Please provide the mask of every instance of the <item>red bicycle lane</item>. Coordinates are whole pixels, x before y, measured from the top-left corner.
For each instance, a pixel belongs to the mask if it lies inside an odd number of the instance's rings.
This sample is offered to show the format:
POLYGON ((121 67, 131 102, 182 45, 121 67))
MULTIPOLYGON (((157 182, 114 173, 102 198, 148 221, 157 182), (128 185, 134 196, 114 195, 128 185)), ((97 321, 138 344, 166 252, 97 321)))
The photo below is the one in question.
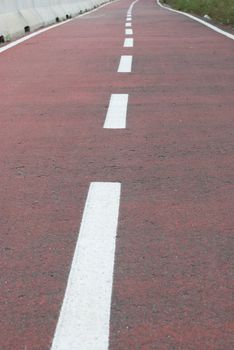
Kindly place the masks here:
POLYGON ((232 268, 233 192, 233 41, 222 36, 185 17, 171 13, 156 6, 153 0, 138 2, 133 11, 134 51, 132 76, 127 80, 119 82, 127 91, 131 91, 128 125, 131 136, 122 148, 122 167, 127 175, 123 185, 119 231, 117 246, 115 280, 113 290, 110 349, 132 350, 167 349, 207 349, 211 350, 232 349, 234 344, 233 329, 233 300, 232 296, 233 276, 232 268))
POLYGON ((117 246, 112 308, 110 349, 232 349, 230 274, 230 239, 233 222, 231 213, 232 203, 232 120, 230 112, 232 106, 231 55, 232 43, 192 22, 159 9, 152 1, 142 1, 133 9, 133 26, 135 45, 133 52, 133 74, 121 75, 116 74, 119 56, 127 51, 122 48, 125 12, 130 3, 116 3, 79 21, 68 24, 45 35, 42 42, 39 37, 27 43, 27 52, 23 45, 9 52, 11 60, 4 62, 5 68, 1 73, 8 83, 3 92, 2 165, 3 233, 4 256, 1 265, 4 272, 3 309, 1 345, 4 350, 13 348, 48 349, 59 313, 88 185, 92 181, 119 181, 123 184, 117 246), (114 92, 130 93, 127 130, 102 130, 109 95, 114 92), (34 45, 41 46, 39 58, 35 49, 34 45), (210 42, 216 55, 210 55, 210 42), (59 45, 61 40, 64 46, 62 51, 59 45), (99 40, 93 40, 94 32, 99 40))
POLYGON ((0 58, 1 92, 1 254, 0 262, 1 270, 1 297, 0 348, 5 350, 16 349, 49 349, 57 322, 63 298, 89 184, 92 181, 114 180, 109 172, 109 168, 105 169, 105 157, 110 154, 103 141, 103 124, 113 82, 119 61, 119 52, 124 40, 124 29, 125 13, 130 3, 116 2, 85 16, 37 36, 3 53, 0 58))

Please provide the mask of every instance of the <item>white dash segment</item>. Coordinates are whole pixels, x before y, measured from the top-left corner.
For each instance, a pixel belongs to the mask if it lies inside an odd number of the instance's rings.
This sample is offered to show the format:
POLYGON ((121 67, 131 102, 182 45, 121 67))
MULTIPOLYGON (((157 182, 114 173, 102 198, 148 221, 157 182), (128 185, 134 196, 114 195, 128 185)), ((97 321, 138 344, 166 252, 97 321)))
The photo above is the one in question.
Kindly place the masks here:
POLYGON ((119 210, 121 183, 114 183, 97 182, 90 185, 80 229, 79 236, 72 263, 64 299, 59 318, 52 345, 51 350, 91 350, 95 349, 104 350, 108 350, 110 313, 112 291, 116 236, 119 210))
POLYGON ((132 66, 132 56, 130 55, 123 55, 125 56, 121 56, 119 66, 118 68, 118 72, 123 73, 127 73, 131 72, 132 66))
POLYGON ((126 21, 132 21, 132 18, 127 18, 126 21))
POLYGON ((133 38, 126 38, 124 42, 124 47, 133 47, 134 42, 133 38))
POLYGON ((130 23, 126 23, 125 26, 127 27, 131 27, 132 26, 131 21, 130 23))
POLYGON ((125 29, 125 34, 128 35, 133 35, 133 30, 131 29, 125 29))
POLYGON ((110 100, 105 122, 103 127, 107 129, 122 129, 126 128, 126 120, 128 103, 128 99, 129 95, 127 94, 112 94, 110 100))

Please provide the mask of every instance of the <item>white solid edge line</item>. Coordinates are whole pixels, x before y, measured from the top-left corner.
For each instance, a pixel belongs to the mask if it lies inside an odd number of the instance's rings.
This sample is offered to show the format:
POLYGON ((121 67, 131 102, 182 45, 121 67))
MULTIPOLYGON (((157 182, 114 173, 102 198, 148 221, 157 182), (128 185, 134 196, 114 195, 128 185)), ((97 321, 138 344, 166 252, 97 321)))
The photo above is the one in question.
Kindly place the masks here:
POLYGON ((126 119, 127 113, 128 99, 129 95, 127 94, 112 94, 110 100, 108 109, 105 121, 103 128, 108 129, 125 129, 126 127, 126 119))
POLYGON ((125 27, 131 27, 133 25, 131 23, 127 23, 126 22, 125 27))
POLYGON ((79 15, 73 18, 50 26, 37 31, 14 41, 2 47, 0 47, 0 53, 2 53, 30 39, 47 31, 55 28, 68 23, 71 21, 80 17, 86 16, 94 12, 95 12, 104 7, 111 4, 112 3, 119 1, 120 0, 114 0, 112 1, 108 1, 108 2, 104 4, 99 6, 98 8, 91 10, 86 13, 79 15))
POLYGON ((134 42, 133 38, 125 38, 124 45, 122 46, 127 47, 133 47, 134 43, 134 42))
POLYGON ((61 23, 55 24, 51 26, 37 31, 26 36, 16 40, 16 41, 11 42, 11 43, 6 45, 1 48, 0 49, 0 53, 1 53, 8 50, 13 47, 18 45, 30 39, 47 31, 55 28, 60 26, 73 20, 72 18, 61 23))
POLYGON ((218 33, 223 35, 233 40, 234 40, 234 35, 225 31, 221 30, 221 29, 198 18, 193 16, 193 15, 180 11, 170 8, 161 4, 159 0, 157 0, 157 4, 164 9, 180 14, 190 18, 202 24, 218 33))
POLYGON ((121 187, 120 183, 96 182, 90 184, 77 243, 71 267, 64 299, 52 345, 51 350, 90 350, 97 349, 108 350, 109 336, 109 328, 113 279, 116 237, 119 211, 121 187))
POLYGON ((123 55, 125 56, 121 56, 119 66, 118 68, 118 72, 123 73, 129 73, 131 72, 132 64, 132 56, 130 55, 123 55))
POLYGON ((131 13, 134 6, 139 0, 136 0, 132 2, 128 10, 128 13, 131 13))
POLYGON ((132 16, 132 12, 134 5, 140 0, 136 0, 132 2, 127 12, 127 18, 131 16, 132 16))
POLYGON ((133 30, 131 29, 125 29, 125 34, 128 35, 132 35, 133 34, 133 30))

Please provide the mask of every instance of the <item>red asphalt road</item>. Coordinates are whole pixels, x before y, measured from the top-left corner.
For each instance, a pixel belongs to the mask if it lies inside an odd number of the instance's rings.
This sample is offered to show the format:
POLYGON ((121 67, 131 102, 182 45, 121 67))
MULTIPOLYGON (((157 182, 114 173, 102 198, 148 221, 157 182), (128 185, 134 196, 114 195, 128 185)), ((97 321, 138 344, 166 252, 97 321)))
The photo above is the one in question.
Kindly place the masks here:
POLYGON ((5 52, 0 55, 1 136, 0 169, 1 180, 0 291, 0 350, 45 350, 50 348, 66 285, 89 184, 93 181, 121 181, 122 188, 111 315, 110 350, 234 350, 234 339, 232 277, 231 261, 233 252, 231 242, 234 224, 234 150, 233 123, 234 91, 233 70, 234 42, 189 19, 162 9, 153 0, 140 0, 133 8, 134 49, 123 48, 125 19, 127 10, 132 1, 127 0, 113 3, 95 12, 39 35, 5 52), (129 93, 129 104, 126 130, 114 130, 102 129, 111 93, 129 93), (133 54, 132 74, 116 73, 121 54, 133 54))

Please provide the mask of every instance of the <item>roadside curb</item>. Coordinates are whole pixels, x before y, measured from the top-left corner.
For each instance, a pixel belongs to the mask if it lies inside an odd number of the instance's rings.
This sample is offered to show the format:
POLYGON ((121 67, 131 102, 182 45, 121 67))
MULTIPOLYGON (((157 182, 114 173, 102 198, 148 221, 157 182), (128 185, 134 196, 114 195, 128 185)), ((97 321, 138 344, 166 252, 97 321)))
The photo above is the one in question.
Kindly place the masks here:
POLYGON ((180 14, 190 18, 200 23, 216 32, 229 38, 230 39, 234 40, 234 35, 223 30, 211 24, 204 21, 203 20, 192 15, 181 11, 176 10, 166 6, 162 5, 163 4, 159 1, 161 0, 156 0, 157 4, 162 8, 166 10, 180 14))

